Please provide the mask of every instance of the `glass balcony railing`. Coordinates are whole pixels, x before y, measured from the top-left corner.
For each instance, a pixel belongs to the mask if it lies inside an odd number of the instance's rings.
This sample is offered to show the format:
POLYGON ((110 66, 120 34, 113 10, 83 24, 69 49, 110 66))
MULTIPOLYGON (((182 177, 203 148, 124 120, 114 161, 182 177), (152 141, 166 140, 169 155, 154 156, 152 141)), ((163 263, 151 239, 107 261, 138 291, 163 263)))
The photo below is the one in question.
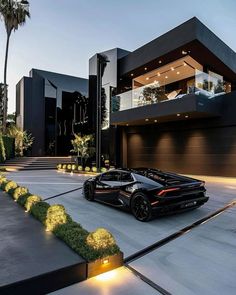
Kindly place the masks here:
POLYGON ((170 80, 168 84, 167 84, 156 81, 154 82, 117 95, 111 98, 111 111, 116 112, 152 104, 161 103, 176 99, 180 99, 188 94, 192 94, 199 95, 208 99, 211 99, 217 96, 222 95, 226 93, 231 91, 231 87, 230 83, 223 81, 223 77, 217 74, 213 73, 205 73, 195 69, 195 76, 191 77, 188 79, 176 81, 173 84, 170 80))

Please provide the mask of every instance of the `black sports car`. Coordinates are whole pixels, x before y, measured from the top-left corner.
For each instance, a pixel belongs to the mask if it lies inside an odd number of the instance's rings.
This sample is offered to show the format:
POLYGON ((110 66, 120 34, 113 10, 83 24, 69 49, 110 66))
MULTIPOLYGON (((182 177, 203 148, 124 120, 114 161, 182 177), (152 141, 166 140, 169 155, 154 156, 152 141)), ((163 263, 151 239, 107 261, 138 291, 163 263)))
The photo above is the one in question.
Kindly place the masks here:
POLYGON ((91 178, 85 181, 83 188, 84 197, 90 201, 97 201, 108 204, 113 206, 130 210, 135 217, 140 221, 148 221, 155 215, 161 215, 171 213, 180 212, 196 208, 204 204, 209 199, 206 195, 205 182, 195 179, 168 172, 164 172, 156 169, 139 168, 137 169, 115 169, 91 178))

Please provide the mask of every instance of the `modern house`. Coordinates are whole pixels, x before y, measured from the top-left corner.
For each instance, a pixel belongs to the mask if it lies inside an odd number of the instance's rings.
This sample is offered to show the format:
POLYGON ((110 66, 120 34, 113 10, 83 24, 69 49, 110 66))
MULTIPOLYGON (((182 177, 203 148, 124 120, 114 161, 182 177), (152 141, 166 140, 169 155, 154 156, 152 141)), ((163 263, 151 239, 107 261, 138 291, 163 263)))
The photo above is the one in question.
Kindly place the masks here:
POLYGON ((89 98, 91 112, 89 116, 90 125, 97 134, 97 141, 101 141, 101 153, 113 163, 118 166, 133 167, 151 167, 183 173, 209 175, 236 176, 236 53, 231 49, 203 24, 195 17, 132 52, 117 48, 94 55, 89 62, 89 98), (97 126, 101 120, 101 132, 97 126))
POLYGON ((29 131, 35 138, 31 153, 34 156, 61 156, 68 155, 72 147, 71 142, 74 133, 80 132, 88 128, 87 124, 88 120, 87 114, 88 86, 88 80, 80 78, 41 70, 33 69, 29 72, 29 77, 23 77, 18 83, 16 87, 16 117, 17 125, 23 129, 29 131))

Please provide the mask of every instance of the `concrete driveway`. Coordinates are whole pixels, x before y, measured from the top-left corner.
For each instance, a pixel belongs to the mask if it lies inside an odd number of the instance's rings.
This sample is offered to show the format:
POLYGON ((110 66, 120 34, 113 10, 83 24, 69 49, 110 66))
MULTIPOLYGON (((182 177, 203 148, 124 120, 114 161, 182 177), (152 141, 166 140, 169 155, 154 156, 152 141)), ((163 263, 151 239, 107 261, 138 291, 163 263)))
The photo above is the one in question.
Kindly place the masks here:
MULTIPOLYGON (((232 271, 236 269, 236 253, 232 247, 236 245, 236 230, 235 209, 231 208, 204 224, 195 228, 185 235, 133 262, 130 265, 149 279, 170 293, 177 294, 235 294, 236 284, 233 279, 234 275, 232 271), (224 272, 224 276, 219 275, 224 272)), ((203 206, 196 210, 176 215, 163 217, 144 223, 139 222, 130 214, 98 203, 85 201, 80 190, 49 200, 51 204, 59 203, 64 205, 72 217, 90 231, 94 230, 98 227, 104 227, 112 232, 126 257, 174 233, 221 208, 236 198, 236 180, 199 177, 207 182, 207 189, 210 200, 203 206)), ((43 171, 25 172, 11 173, 10 178, 29 188, 31 192, 46 198, 81 186, 86 177, 59 173, 54 171, 43 171)), ((153 289, 157 294, 157 291, 135 277, 126 268, 116 269, 116 277, 120 279, 108 278, 106 291, 96 278, 67 288, 61 291, 56 292, 56 294, 74 294, 85 289, 87 294, 143 294, 143 287, 147 294, 153 294, 153 289), (113 288, 115 284, 120 286, 117 291, 113 288), (92 286, 96 286, 95 290, 92 286)))

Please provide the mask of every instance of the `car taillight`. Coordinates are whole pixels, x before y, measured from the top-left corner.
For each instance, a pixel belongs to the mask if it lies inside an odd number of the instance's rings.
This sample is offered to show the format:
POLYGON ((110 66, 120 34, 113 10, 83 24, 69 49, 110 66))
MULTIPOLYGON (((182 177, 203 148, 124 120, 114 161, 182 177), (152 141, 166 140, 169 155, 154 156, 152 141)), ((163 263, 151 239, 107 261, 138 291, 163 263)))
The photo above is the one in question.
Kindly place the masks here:
POLYGON ((157 196, 162 196, 168 192, 172 192, 175 191, 180 190, 180 188, 171 188, 167 189, 164 189, 157 193, 157 196))

